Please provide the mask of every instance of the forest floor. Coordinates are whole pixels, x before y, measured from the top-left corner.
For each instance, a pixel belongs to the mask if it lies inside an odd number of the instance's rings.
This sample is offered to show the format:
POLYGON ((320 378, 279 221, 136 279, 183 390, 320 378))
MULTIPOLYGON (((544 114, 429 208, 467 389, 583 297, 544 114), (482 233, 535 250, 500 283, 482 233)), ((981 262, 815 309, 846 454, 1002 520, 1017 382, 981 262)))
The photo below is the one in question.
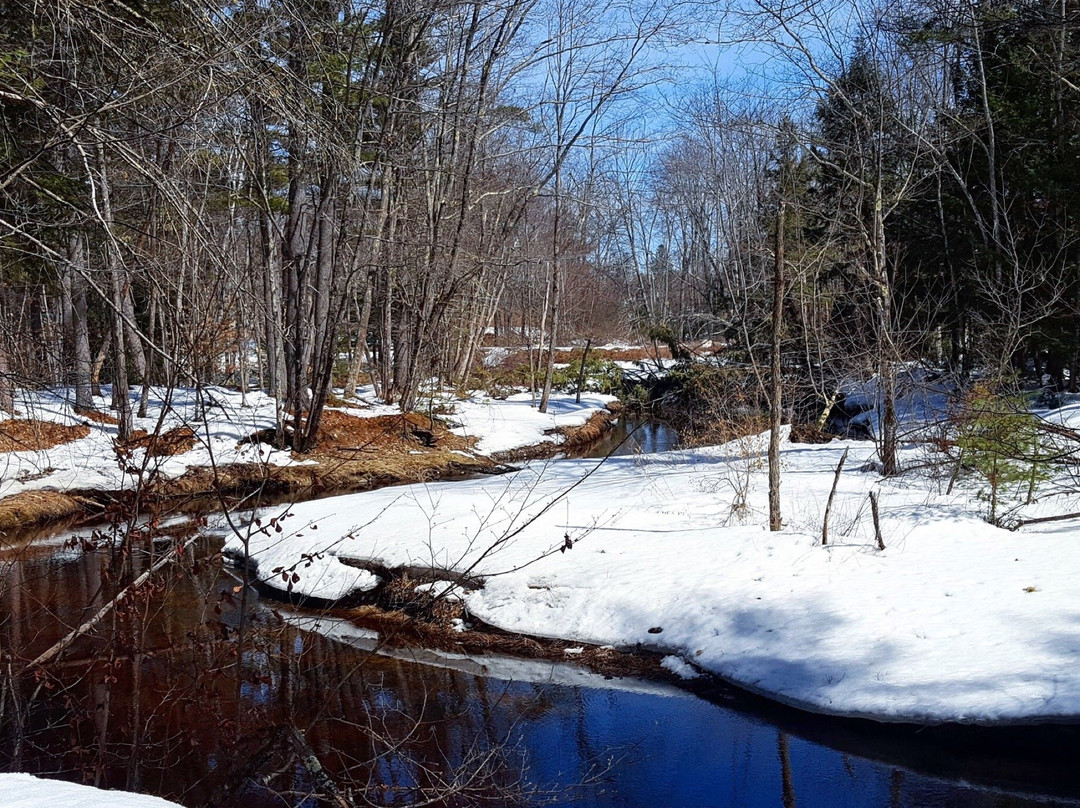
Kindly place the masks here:
POLYGON ((275 401, 261 393, 240 394, 220 387, 200 390, 152 390, 146 417, 135 419, 135 437, 125 443, 118 443, 116 421, 107 408, 108 397, 98 398, 94 412, 75 412, 70 390, 20 391, 14 416, 0 420, 0 533, 11 534, 70 517, 95 517, 122 495, 138 494, 142 501, 177 501, 224 496, 234 503, 257 497, 304 499, 329 493, 372 489, 388 485, 505 471, 504 460, 550 455, 595 439, 609 426, 611 397, 587 395, 577 404, 571 396, 554 395, 547 415, 537 413, 527 394, 498 402, 478 393, 465 400, 439 399, 436 414, 400 413, 397 408, 374 403, 370 389, 347 401, 336 398, 324 413, 315 450, 304 455, 273 445, 275 401))

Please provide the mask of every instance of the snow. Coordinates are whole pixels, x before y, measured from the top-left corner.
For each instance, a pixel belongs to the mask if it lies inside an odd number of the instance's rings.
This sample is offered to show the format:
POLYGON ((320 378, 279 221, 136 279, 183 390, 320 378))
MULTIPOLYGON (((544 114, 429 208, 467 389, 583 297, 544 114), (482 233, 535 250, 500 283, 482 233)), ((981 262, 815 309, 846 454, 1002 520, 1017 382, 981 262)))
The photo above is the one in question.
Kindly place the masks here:
MULTIPOLYGON (((46 487, 60 490, 83 489, 118 490, 134 486, 140 476, 152 474, 165 478, 180 476, 191 466, 206 466, 248 462, 291 465, 308 461, 295 461, 289 452, 275 450, 263 444, 238 444, 241 439, 275 424, 275 399, 258 392, 248 393, 246 407, 239 392, 209 386, 200 393, 186 388, 170 392, 152 388, 146 418, 133 418, 134 427, 151 433, 186 426, 193 430, 197 443, 190 452, 167 457, 147 458, 145 449, 135 449, 127 459, 119 459, 113 445, 118 431, 116 425, 98 424, 75 412, 67 390, 19 391, 16 401, 17 417, 70 425, 87 423, 92 429, 88 437, 41 451, 0 453, 0 497, 46 487)), ((108 414, 108 386, 105 397, 94 402, 100 411, 108 414)), ((133 409, 137 406, 137 395, 132 395, 133 409)))
POLYGON ((517 349, 506 347, 494 347, 486 350, 483 355, 482 362, 483 367, 488 368, 496 367, 510 357, 516 354, 521 349, 517 349))
MULTIPOLYGON (((949 378, 917 364, 898 364, 895 381, 897 425, 900 430, 909 439, 945 421, 949 416, 951 406, 955 403, 956 387, 949 378)), ((863 410, 849 420, 851 425, 863 424, 871 437, 879 434, 879 421, 881 414, 877 406, 879 401, 878 380, 876 376, 866 381, 848 382, 841 386, 844 393, 844 406, 850 411, 863 410)))
POLYGON ((109 791, 61 781, 40 779, 28 773, 0 774, 0 801, 7 808, 176 808, 177 804, 157 797, 118 791, 109 791))
MULTIPOLYGON (((117 426, 96 423, 75 412, 70 390, 19 391, 16 403, 17 417, 70 425, 85 424, 91 427, 89 436, 45 450, 0 453, 0 497, 45 487, 63 491, 77 489, 121 490, 135 487, 141 477, 176 478, 189 468, 252 462, 277 466, 300 465, 316 462, 294 458, 291 452, 273 449, 265 444, 240 443, 246 436, 276 425, 275 399, 257 390, 246 395, 219 387, 206 387, 201 394, 191 389, 152 389, 146 418, 133 418, 133 427, 155 433, 186 426, 194 432, 197 444, 189 451, 173 456, 147 458, 145 449, 136 449, 124 458, 118 458, 114 445, 117 426)), ((583 393, 581 403, 575 403, 572 395, 553 393, 547 415, 538 412, 527 392, 501 401, 478 394, 464 400, 450 398, 439 401, 445 407, 455 409, 456 433, 478 437, 480 453, 489 454, 544 442, 562 442, 562 436, 544 432, 583 424, 596 412, 604 409, 614 397, 583 393)), ((359 418, 399 414, 399 408, 376 403, 372 387, 359 387, 355 405, 337 408, 359 418)), ((99 412, 110 414, 108 386, 104 387, 105 396, 94 401, 99 412)), ((137 408, 138 394, 132 394, 132 407, 137 408)), ((0 419, 11 417, 0 411, 0 419)))
POLYGON ((452 402, 454 410, 452 418, 456 424, 453 430, 456 434, 480 438, 474 449, 479 453, 488 455, 546 442, 560 443, 564 437, 552 432, 557 429, 584 425, 594 413, 606 409, 608 404, 616 400, 614 396, 583 392, 579 404, 573 395, 555 394, 550 399, 547 413, 540 413, 530 393, 516 393, 504 399, 496 399, 484 393, 476 393, 466 399, 452 402))
POLYGON ((684 680, 691 680, 701 677, 696 669, 685 660, 678 656, 672 655, 668 655, 663 658, 660 663, 662 667, 684 680))
MULTIPOLYGON (((764 530, 767 488, 762 435, 725 446, 651 456, 535 463, 510 476, 387 489, 295 505, 283 534, 253 535, 249 541, 260 571, 330 548, 311 568, 299 567, 295 590, 332 594, 324 566, 346 557, 465 570, 487 577, 484 587, 464 595, 469 613, 503 629, 588 643, 652 647, 784 703, 826 713, 913 722, 1031 722, 1080 716, 1080 588, 1074 578, 1080 559, 1075 523, 1055 522, 1015 534, 987 524, 972 482, 962 482, 951 497, 944 494, 946 479, 915 472, 888 481, 859 470, 873 459, 872 443, 846 442, 809 446, 784 443, 782 493, 785 530, 774 534, 764 530), (850 452, 831 515, 829 546, 820 544, 820 524, 834 469, 845 447, 850 452), (867 501, 870 490, 878 491, 886 551, 876 550, 867 501), (319 531, 294 531, 294 526, 316 523, 319 531)), ((910 467, 928 459, 910 447, 901 456, 910 467)))

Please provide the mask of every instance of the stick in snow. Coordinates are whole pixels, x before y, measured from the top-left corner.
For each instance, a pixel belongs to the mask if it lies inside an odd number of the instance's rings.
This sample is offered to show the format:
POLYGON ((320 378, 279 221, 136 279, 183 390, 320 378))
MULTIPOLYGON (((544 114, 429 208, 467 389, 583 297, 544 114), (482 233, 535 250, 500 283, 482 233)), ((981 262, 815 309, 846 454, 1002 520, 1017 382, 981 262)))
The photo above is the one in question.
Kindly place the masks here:
POLYGON ((827 545, 828 539, 828 530, 829 518, 834 499, 843 467, 848 456, 849 449, 846 447, 844 452, 840 459, 834 475, 834 478, 823 516, 822 535, 822 546, 827 545))
POLYGON ((877 493, 872 491, 869 495, 871 506, 873 523, 878 549, 882 551, 886 549, 882 536, 880 525, 877 493))

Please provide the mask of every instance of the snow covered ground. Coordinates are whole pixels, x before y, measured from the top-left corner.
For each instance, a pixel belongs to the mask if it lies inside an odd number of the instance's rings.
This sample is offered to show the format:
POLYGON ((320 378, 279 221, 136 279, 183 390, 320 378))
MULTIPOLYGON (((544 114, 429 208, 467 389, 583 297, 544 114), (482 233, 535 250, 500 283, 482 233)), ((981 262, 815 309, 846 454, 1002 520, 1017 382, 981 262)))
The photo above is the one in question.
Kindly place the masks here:
MULTIPOLYGON (((134 418, 134 427, 150 432, 188 426, 198 438, 193 450, 171 457, 146 458, 146 449, 136 449, 125 459, 118 458, 114 448, 117 426, 93 421, 75 412, 69 391, 18 391, 16 402, 17 417, 70 425, 85 424, 91 428, 87 437, 48 449, 0 453, 0 497, 40 488, 117 490, 134 484, 136 477, 130 469, 154 470, 163 477, 181 476, 188 467, 239 462, 261 462, 282 466, 295 463, 288 451, 277 451, 260 444, 238 445, 238 441, 256 431, 275 425, 275 400, 261 393, 249 393, 244 407, 239 393, 221 388, 205 388, 201 397, 194 390, 152 391, 146 418, 134 418)), ((96 401, 101 412, 109 414, 107 386, 105 398, 96 401)))
POLYGON ((593 414, 606 408, 608 404, 616 400, 614 396, 583 392, 579 403, 572 394, 552 394, 547 413, 540 413, 535 405, 534 396, 529 393, 518 393, 503 399, 495 399, 483 393, 475 393, 467 399, 448 401, 448 405, 453 407, 453 413, 447 418, 457 425, 453 430, 456 434, 479 437, 475 450, 482 454, 492 454, 546 442, 561 442, 562 436, 554 433, 557 429, 584 425, 593 414))
MULTIPOLYGON (((173 456, 146 458, 146 449, 136 449, 121 459, 114 449, 117 426, 93 421, 75 412, 70 390, 19 391, 16 403, 17 418, 91 427, 88 437, 42 450, 0 452, 0 498, 33 489, 49 488, 58 490, 87 489, 119 490, 134 485, 138 477, 151 473, 163 478, 178 477, 191 467, 257 462, 280 466, 312 462, 294 459, 290 452, 275 450, 264 444, 240 444, 239 440, 276 424, 274 399, 260 392, 249 392, 245 400, 238 392, 210 386, 199 395, 191 389, 152 390, 146 418, 134 418, 134 427, 152 433, 188 426, 197 438, 192 450, 173 456)), ((487 454, 544 442, 561 442, 561 436, 545 434, 555 428, 584 424, 593 413, 603 409, 614 398, 587 393, 577 405, 572 395, 553 394, 549 414, 538 414, 528 394, 519 394, 501 402, 478 393, 465 400, 447 399, 440 401, 441 407, 454 409, 448 418, 459 424, 458 433, 478 437, 477 453, 487 454)), ((343 410, 360 418, 398 414, 398 408, 375 403, 372 389, 361 389, 358 401, 343 410)), ((110 414, 107 394, 95 403, 102 413, 110 414)), ((0 420, 11 417, 0 410, 0 420)))
MULTIPOLYGON (((284 587, 283 571, 297 591, 331 598, 374 583, 368 575, 340 562, 345 557, 468 570, 486 575, 486 586, 465 596, 470 612, 503 629, 594 643, 658 647, 692 665, 784 702, 825 713, 919 722, 1027 722, 1080 717, 1080 540, 1076 522, 1054 522, 1014 534, 987 524, 972 480, 946 496, 947 476, 913 472, 888 481, 869 470, 875 447, 866 441, 784 446, 782 493, 785 530, 765 532, 766 484, 762 436, 717 448, 597 461, 577 460, 536 463, 509 477, 393 488, 295 505, 277 529, 250 535, 250 548, 268 582, 284 587), (851 451, 831 514, 829 547, 820 546, 821 520, 836 464, 845 448, 851 451), (886 551, 875 549, 867 494, 878 492, 886 551)), ((902 458, 911 467, 928 460, 921 449, 908 447, 902 458)), ((1080 509, 1073 495, 1055 500, 1057 512, 1080 509)))
POLYGON ((38 778, 29 774, 14 773, 10 774, 0 774, 0 803, 7 808, 176 808, 177 804, 157 797, 118 791, 111 791, 65 782, 38 778))

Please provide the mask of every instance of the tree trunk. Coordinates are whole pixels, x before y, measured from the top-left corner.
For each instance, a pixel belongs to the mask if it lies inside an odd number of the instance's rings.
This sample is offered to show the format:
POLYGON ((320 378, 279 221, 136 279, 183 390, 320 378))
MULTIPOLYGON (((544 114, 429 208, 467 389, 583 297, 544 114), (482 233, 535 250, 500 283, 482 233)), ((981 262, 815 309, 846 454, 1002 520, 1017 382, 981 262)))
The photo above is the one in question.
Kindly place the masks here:
POLYGON ((591 338, 587 338, 586 344, 583 351, 577 384, 575 403, 580 403, 582 390, 585 382, 586 374, 586 365, 589 352, 592 342, 591 338))
POLYGON ((75 406, 76 412, 93 409, 92 367, 87 310, 87 283, 85 277, 76 267, 84 266, 85 248, 82 234, 72 236, 69 246, 70 253, 69 258, 73 266, 70 274, 72 303, 71 314, 71 333, 73 356, 73 382, 75 390, 75 406))
POLYGON ((123 274, 123 309, 126 345, 126 351, 135 373, 136 379, 140 382, 146 381, 147 371, 147 361, 142 340, 137 327, 134 304, 131 288, 131 273, 125 270, 123 274))
POLYGON ((5 410, 14 417, 15 411, 14 399, 15 395, 14 381, 11 369, 8 354, 5 346, 0 345, 0 409, 5 410))
MULTIPOLYGON (((142 375, 142 386, 139 403, 138 412, 138 417, 143 418, 147 417, 147 412, 151 380, 148 366, 144 363, 142 375)), ((156 327, 158 300, 158 295, 154 293, 151 298, 148 320, 148 336, 152 339, 156 327)))
POLYGON ((872 221, 872 238, 871 257, 875 299, 878 353, 877 357, 880 409, 880 452, 883 476, 892 476, 898 472, 895 355, 895 348, 892 338, 891 292, 886 263, 882 194, 880 182, 876 185, 872 221))
POLYGON ((554 362, 560 318, 562 287, 560 282, 558 260, 552 262, 550 282, 549 313, 549 324, 545 378, 538 411, 546 414, 550 398, 554 371, 554 362))
POLYGON ((364 365, 370 363, 370 358, 367 346, 367 335, 371 317, 373 298, 373 284, 369 276, 365 274, 363 302, 360 313, 356 334, 356 345, 344 392, 347 398, 355 396, 360 374, 364 365))
POLYGON ((93 361, 90 376, 90 384, 92 395, 98 397, 102 396, 100 385, 100 375, 111 347, 112 337, 111 330, 106 332, 98 352, 93 361))
POLYGON ((772 319, 771 326, 770 433, 768 455, 768 467, 769 489, 768 494, 770 531, 782 530, 782 519, 780 501, 780 437, 782 418, 782 379, 781 356, 782 319, 784 294, 784 236, 786 216, 786 204, 782 199, 779 204, 775 240, 772 319))
POLYGON ((105 250, 106 266, 111 285, 111 324, 114 371, 112 397, 118 420, 118 440, 125 441, 131 439, 133 428, 127 369, 127 356, 125 347, 124 303, 126 278, 115 239, 112 214, 110 187, 103 147, 99 142, 97 148, 99 180, 100 211, 105 232, 105 250))
POLYGON ((538 412, 546 413, 550 397, 554 370, 554 360, 560 317, 562 286, 559 278, 560 263, 560 232, 562 180, 561 170, 557 168, 555 173, 554 204, 552 236, 552 255, 549 302, 550 308, 550 328, 545 379, 538 412))

